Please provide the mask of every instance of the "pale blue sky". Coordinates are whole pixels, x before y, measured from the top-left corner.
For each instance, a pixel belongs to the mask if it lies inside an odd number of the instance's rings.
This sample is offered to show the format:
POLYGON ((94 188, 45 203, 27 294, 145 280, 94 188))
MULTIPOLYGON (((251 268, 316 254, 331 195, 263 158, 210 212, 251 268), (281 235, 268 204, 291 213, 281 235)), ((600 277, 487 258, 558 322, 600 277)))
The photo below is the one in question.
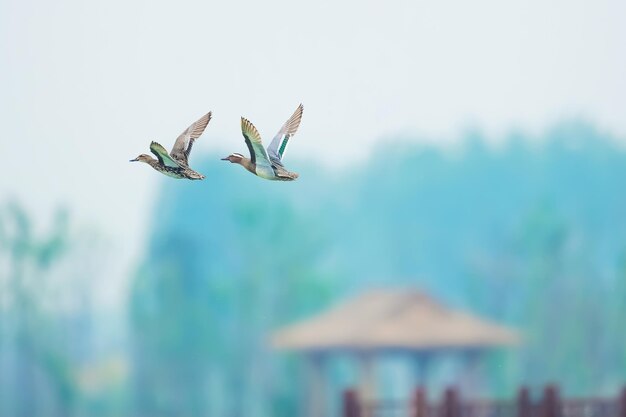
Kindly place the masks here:
POLYGON ((538 131, 565 117, 583 117, 626 139, 626 2, 618 1, 527 0, 429 1, 402 0, 374 1, 339 1, 321 0, 304 3, 283 0, 206 2, 182 1, 171 2, 110 0, 101 2, 0 0, 0 119, 3 133, 0 143, 5 156, 0 185, 0 197, 15 196, 42 215, 57 204, 68 204, 81 222, 97 226, 122 245, 128 260, 135 254, 148 219, 147 214, 158 182, 166 179, 145 167, 127 163, 128 159, 146 151, 150 140, 157 140, 169 148, 180 131, 205 112, 213 109, 214 119, 194 149, 195 154, 212 150, 223 152, 245 150, 239 130, 239 116, 246 116, 256 124, 267 142, 300 102, 306 105, 301 129, 290 148, 290 157, 307 158, 336 165, 350 153, 362 160, 375 142, 398 133, 416 132, 444 141, 453 139, 465 126, 478 126, 495 137, 513 127, 538 131))

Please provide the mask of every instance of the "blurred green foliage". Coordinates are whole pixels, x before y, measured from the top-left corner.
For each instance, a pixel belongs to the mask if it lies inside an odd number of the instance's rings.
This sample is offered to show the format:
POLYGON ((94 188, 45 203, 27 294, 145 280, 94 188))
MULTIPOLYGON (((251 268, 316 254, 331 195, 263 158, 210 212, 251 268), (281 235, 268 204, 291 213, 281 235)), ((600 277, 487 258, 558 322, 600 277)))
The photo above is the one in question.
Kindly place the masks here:
POLYGON ((525 346, 516 354, 494 355, 487 366, 490 395, 511 395, 520 382, 538 387, 549 381, 559 381, 570 395, 611 393, 625 380, 623 323, 626 319, 623 257, 626 250, 626 196, 621 190, 626 174, 626 155, 613 139, 581 123, 558 125, 540 140, 513 133, 501 148, 489 149, 481 133, 469 132, 461 148, 449 153, 407 142, 381 145, 369 162, 360 167, 334 171, 304 164, 299 181, 289 184, 265 182, 214 158, 201 165, 209 184, 166 182, 157 202, 149 246, 133 291, 133 339, 136 349, 137 406, 154 416, 184 409, 186 415, 200 415, 208 408, 216 415, 294 415, 303 386, 293 362, 267 348, 267 336, 274 328, 324 308, 330 302, 370 286, 419 285, 448 302, 521 328, 525 335, 525 346), (175 372, 189 368, 195 374, 177 379, 175 372), (152 377, 153 369, 167 370, 161 379, 152 377), (173 389, 185 392, 168 397, 173 389))
MULTIPOLYGON (((459 148, 447 151, 400 140, 381 144, 367 163, 340 169, 324 169, 304 161, 292 161, 302 176, 293 184, 263 181, 213 155, 195 163, 208 178, 203 183, 164 179, 152 212, 145 250, 131 278, 123 323, 93 314, 88 306, 67 310, 52 308, 64 293, 72 300, 89 294, 91 269, 77 267, 86 258, 81 238, 72 233, 66 213, 57 215, 48 233, 34 233, 29 216, 18 205, 4 204, 0 213, 0 416, 64 415, 195 416, 295 416, 301 409, 304 387, 298 355, 273 352, 267 340, 273 329, 317 312, 344 297, 374 286, 415 285, 447 303, 520 328, 526 341, 519 351, 492 355, 486 365, 487 395, 510 396, 521 382, 537 388, 549 381, 558 381, 567 395, 613 395, 626 378, 626 192, 626 151, 613 138, 582 123, 568 123, 556 127, 538 139, 514 132, 503 144, 491 149, 481 132, 468 132, 459 148), (111 362, 111 343, 97 350, 87 342, 110 326, 117 327, 128 326, 120 360, 111 362), (58 280, 67 274, 83 279, 87 288, 79 291, 75 281, 58 280)), ((330 370, 332 387, 346 382, 345 363, 330 370)), ((89 248, 95 258, 101 249, 89 248)))
POLYGON ((2 288, 0 332, 0 352, 2 356, 0 409, 4 415, 27 416, 36 415, 45 394, 40 391, 29 391, 24 388, 34 388, 42 378, 54 398, 50 415, 69 415, 75 399, 75 388, 69 373, 71 368, 69 360, 52 331, 53 321, 45 312, 46 297, 50 293, 49 282, 41 281, 43 272, 67 250, 68 233, 67 214, 62 210, 56 214, 52 230, 44 237, 35 236, 30 218, 17 203, 8 203, 0 207, 0 243, 3 271, 2 288))

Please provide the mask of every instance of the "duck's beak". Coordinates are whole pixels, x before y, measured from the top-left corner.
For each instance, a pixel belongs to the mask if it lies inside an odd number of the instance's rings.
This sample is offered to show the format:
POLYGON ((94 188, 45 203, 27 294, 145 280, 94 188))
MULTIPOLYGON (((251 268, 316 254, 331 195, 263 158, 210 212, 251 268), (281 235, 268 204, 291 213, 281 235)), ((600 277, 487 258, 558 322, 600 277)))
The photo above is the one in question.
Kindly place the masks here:
POLYGON ((220 159, 223 161, 227 161, 230 159, 227 157, 223 158, 220 159))
POLYGON ((138 161, 138 158, 134 158, 136 159, 132 159, 128 162, 134 162, 138 161))

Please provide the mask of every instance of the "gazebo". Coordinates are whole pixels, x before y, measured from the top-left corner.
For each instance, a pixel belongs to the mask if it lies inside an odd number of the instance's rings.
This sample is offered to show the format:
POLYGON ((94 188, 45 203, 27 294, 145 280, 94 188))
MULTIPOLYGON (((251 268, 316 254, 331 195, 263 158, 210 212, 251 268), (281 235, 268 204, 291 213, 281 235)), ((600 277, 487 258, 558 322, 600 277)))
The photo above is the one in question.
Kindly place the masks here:
POLYGON ((272 346, 277 349, 296 351, 306 356, 309 373, 309 386, 308 417, 322 417, 325 388, 324 363, 329 356, 335 354, 349 354, 358 358, 360 370, 359 396, 367 400, 375 398, 374 385, 374 359, 383 355, 401 353, 413 359, 417 383, 425 386, 428 382, 428 371, 430 363, 441 353, 460 355, 465 361, 466 375, 472 375, 483 353, 495 348, 517 345, 520 340, 519 334, 514 330, 463 311, 447 308, 422 291, 411 289, 369 291, 315 316, 280 329, 272 335, 272 346))

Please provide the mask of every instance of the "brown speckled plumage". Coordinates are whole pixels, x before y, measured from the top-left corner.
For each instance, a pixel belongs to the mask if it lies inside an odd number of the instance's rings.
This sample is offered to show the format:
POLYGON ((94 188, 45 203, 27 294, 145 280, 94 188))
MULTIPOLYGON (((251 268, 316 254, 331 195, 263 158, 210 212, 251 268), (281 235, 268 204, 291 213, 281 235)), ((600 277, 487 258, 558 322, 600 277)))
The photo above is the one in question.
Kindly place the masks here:
POLYGON ((145 153, 130 161, 132 162, 137 161, 146 163, 156 170, 168 176, 179 179, 202 180, 205 176, 191 169, 188 164, 188 158, 194 142, 203 132, 211 119, 212 114, 210 111, 195 122, 179 135, 170 153, 167 152, 164 147, 156 142, 152 142, 150 146, 150 151, 158 158, 155 159, 145 153))

